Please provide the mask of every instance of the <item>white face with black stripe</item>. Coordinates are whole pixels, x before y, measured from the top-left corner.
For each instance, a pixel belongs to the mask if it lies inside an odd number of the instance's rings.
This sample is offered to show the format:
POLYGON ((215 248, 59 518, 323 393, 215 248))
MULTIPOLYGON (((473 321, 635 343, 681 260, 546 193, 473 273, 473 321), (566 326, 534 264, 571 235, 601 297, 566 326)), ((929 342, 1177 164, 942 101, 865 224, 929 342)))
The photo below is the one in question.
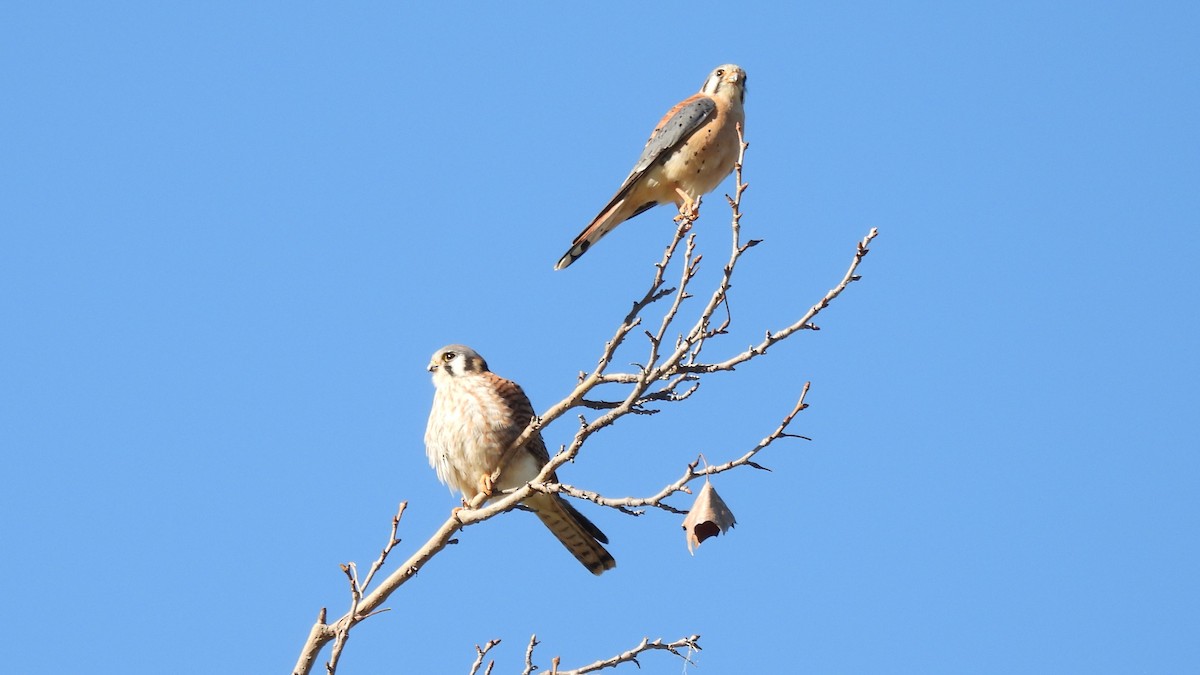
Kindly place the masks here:
POLYGON ((452 344, 437 350, 432 356, 427 368, 432 373, 435 385, 441 380, 448 380, 466 374, 488 372, 487 364, 479 354, 469 347, 458 344, 452 344))
POLYGON ((725 64, 714 69, 705 82, 701 90, 704 93, 714 97, 719 94, 744 102, 747 75, 744 70, 735 64, 725 64))

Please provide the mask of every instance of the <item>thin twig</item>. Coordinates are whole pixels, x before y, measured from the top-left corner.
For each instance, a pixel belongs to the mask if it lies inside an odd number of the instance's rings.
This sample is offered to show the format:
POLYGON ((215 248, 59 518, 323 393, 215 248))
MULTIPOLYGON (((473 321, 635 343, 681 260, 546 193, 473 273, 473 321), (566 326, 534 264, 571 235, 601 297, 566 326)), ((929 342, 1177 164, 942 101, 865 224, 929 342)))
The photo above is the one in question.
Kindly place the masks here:
POLYGON ((707 465, 701 469, 697 469, 700 463, 699 459, 689 464, 680 478, 662 488, 658 493, 645 497, 633 497, 611 498, 563 483, 534 483, 529 486, 540 492, 559 492, 618 510, 630 515, 642 515, 637 509, 654 508, 681 515, 688 512, 667 504, 664 500, 680 492, 687 492, 686 486, 696 479, 721 473, 745 466, 763 470, 767 469, 753 461, 753 457, 781 438, 793 438, 811 440, 804 436, 788 433, 787 430, 798 413, 807 408, 805 399, 810 389, 811 382, 806 382, 796 404, 771 433, 742 455, 723 464, 707 465))
POLYGON ((702 650, 699 644, 700 635, 693 635, 668 643, 664 643, 661 638, 651 642, 646 638, 633 648, 610 658, 597 661, 573 670, 555 670, 556 675, 580 675, 618 666, 623 663, 632 662, 640 668, 641 665, 637 658, 641 654, 650 651, 662 650, 670 652, 689 664, 695 665, 688 656, 680 652, 680 649, 687 648, 689 652, 702 650))
POLYGON ((398 530, 398 526, 407 506, 407 501, 403 501, 399 504, 397 512, 392 520, 391 531, 388 542, 382 549, 380 554, 372 564, 366 577, 362 583, 362 589, 368 588, 377 571, 385 564, 388 555, 395 546, 401 542, 397 535, 398 530))
MULTIPOLYGON (((483 662, 486 655, 490 650, 501 643, 501 639, 491 639, 482 648, 477 645, 475 646, 476 656, 468 675, 476 675, 483 662)), ((485 674, 490 673, 495 661, 490 661, 485 674)))
POLYGON ((522 672, 522 675, 530 675, 536 666, 532 662, 534 647, 539 644, 536 638, 536 634, 531 635, 531 636, 526 649, 524 662, 525 666, 522 672))

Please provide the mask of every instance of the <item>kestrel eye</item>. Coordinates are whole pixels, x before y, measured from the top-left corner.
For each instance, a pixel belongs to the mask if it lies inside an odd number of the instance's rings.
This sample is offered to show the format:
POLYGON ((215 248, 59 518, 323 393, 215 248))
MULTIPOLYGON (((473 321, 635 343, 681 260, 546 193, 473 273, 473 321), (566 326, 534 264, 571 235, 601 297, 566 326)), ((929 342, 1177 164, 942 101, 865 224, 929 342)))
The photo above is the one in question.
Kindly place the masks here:
POLYGON ((445 352, 443 355, 443 361, 450 362, 457 356, 455 352, 445 352))
POLYGON ((715 74, 719 77, 724 75, 725 71, 722 69, 718 69, 715 74))

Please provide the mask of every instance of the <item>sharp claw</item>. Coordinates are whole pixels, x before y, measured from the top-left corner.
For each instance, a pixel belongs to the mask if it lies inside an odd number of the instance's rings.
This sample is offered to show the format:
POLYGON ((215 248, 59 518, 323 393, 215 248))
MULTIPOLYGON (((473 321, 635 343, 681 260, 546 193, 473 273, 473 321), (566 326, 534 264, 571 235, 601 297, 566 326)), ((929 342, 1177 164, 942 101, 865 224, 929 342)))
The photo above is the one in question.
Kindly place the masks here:
POLYGON ((677 194, 681 197, 682 201, 679 205, 679 214, 673 219, 677 222, 687 219, 695 219, 698 215, 698 200, 694 199, 686 192, 680 188, 676 188, 677 194))
POLYGON ((493 492, 494 484, 490 474, 484 474, 480 477, 479 484, 479 490, 481 494, 489 495, 493 492))

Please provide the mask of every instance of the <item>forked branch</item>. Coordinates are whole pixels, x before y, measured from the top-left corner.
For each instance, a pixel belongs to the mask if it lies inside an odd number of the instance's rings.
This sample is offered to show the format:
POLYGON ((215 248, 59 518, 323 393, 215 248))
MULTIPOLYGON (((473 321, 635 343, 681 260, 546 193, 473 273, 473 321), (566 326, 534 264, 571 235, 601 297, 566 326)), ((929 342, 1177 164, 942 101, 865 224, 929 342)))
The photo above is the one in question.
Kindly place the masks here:
MULTIPOLYGON (((349 583, 351 600, 348 612, 329 624, 322 608, 295 665, 294 675, 309 675, 324 645, 335 642, 325 672, 333 675, 352 626, 379 611, 390 595, 411 579, 463 529, 511 510, 536 491, 559 492, 637 515, 646 507, 677 513, 683 512, 665 501, 699 477, 746 467, 764 469, 752 458, 780 438, 799 437, 787 431, 793 419, 805 406, 806 383, 794 408, 773 432, 740 456, 724 463, 699 468, 699 460, 688 464, 682 475, 651 496, 610 498, 579 487, 546 481, 555 470, 575 458, 592 434, 629 414, 652 414, 657 408, 692 397, 708 373, 733 370, 736 366, 764 356, 770 347, 805 329, 816 330, 812 320, 858 278, 857 270, 878 232, 873 228, 857 245, 849 267, 842 279, 804 314, 745 350, 712 361, 700 358, 710 342, 726 335, 733 318, 729 308, 729 294, 737 265, 759 240, 741 241, 741 200, 748 186, 743 180, 742 163, 747 146, 743 139, 735 171, 736 185, 733 196, 726 196, 732 212, 730 249, 717 283, 685 329, 675 327, 695 296, 690 289, 696 282, 703 258, 697 251, 697 239, 692 227, 699 216, 699 200, 694 210, 682 214, 674 234, 654 268, 648 288, 633 304, 608 341, 604 343, 593 371, 581 373, 572 391, 532 421, 506 452, 501 467, 541 429, 573 410, 600 412, 593 420, 582 415, 574 436, 549 461, 534 481, 502 495, 477 495, 465 509, 457 510, 413 553, 374 588, 370 587, 398 540, 397 533, 404 504, 394 518, 389 542, 360 583, 354 564, 343 566, 349 583), (628 344, 632 331, 647 324, 654 328, 644 331, 646 352, 633 372, 608 372, 619 350, 628 344), (624 389, 619 396, 596 396, 600 387, 624 389), (662 315, 652 320, 645 315, 654 307, 662 307, 662 315)), ((573 670, 556 670, 561 675, 590 672, 637 660, 638 655, 650 650, 667 650, 684 658, 679 649, 698 650, 697 635, 670 643, 644 640, 638 647, 619 655, 573 670)), ((477 673, 493 643, 478 649, 471 673, 477 673)), ((525 675, 533 672, 532 656, 536 638, 531 638, 526 654, 525 675)))

